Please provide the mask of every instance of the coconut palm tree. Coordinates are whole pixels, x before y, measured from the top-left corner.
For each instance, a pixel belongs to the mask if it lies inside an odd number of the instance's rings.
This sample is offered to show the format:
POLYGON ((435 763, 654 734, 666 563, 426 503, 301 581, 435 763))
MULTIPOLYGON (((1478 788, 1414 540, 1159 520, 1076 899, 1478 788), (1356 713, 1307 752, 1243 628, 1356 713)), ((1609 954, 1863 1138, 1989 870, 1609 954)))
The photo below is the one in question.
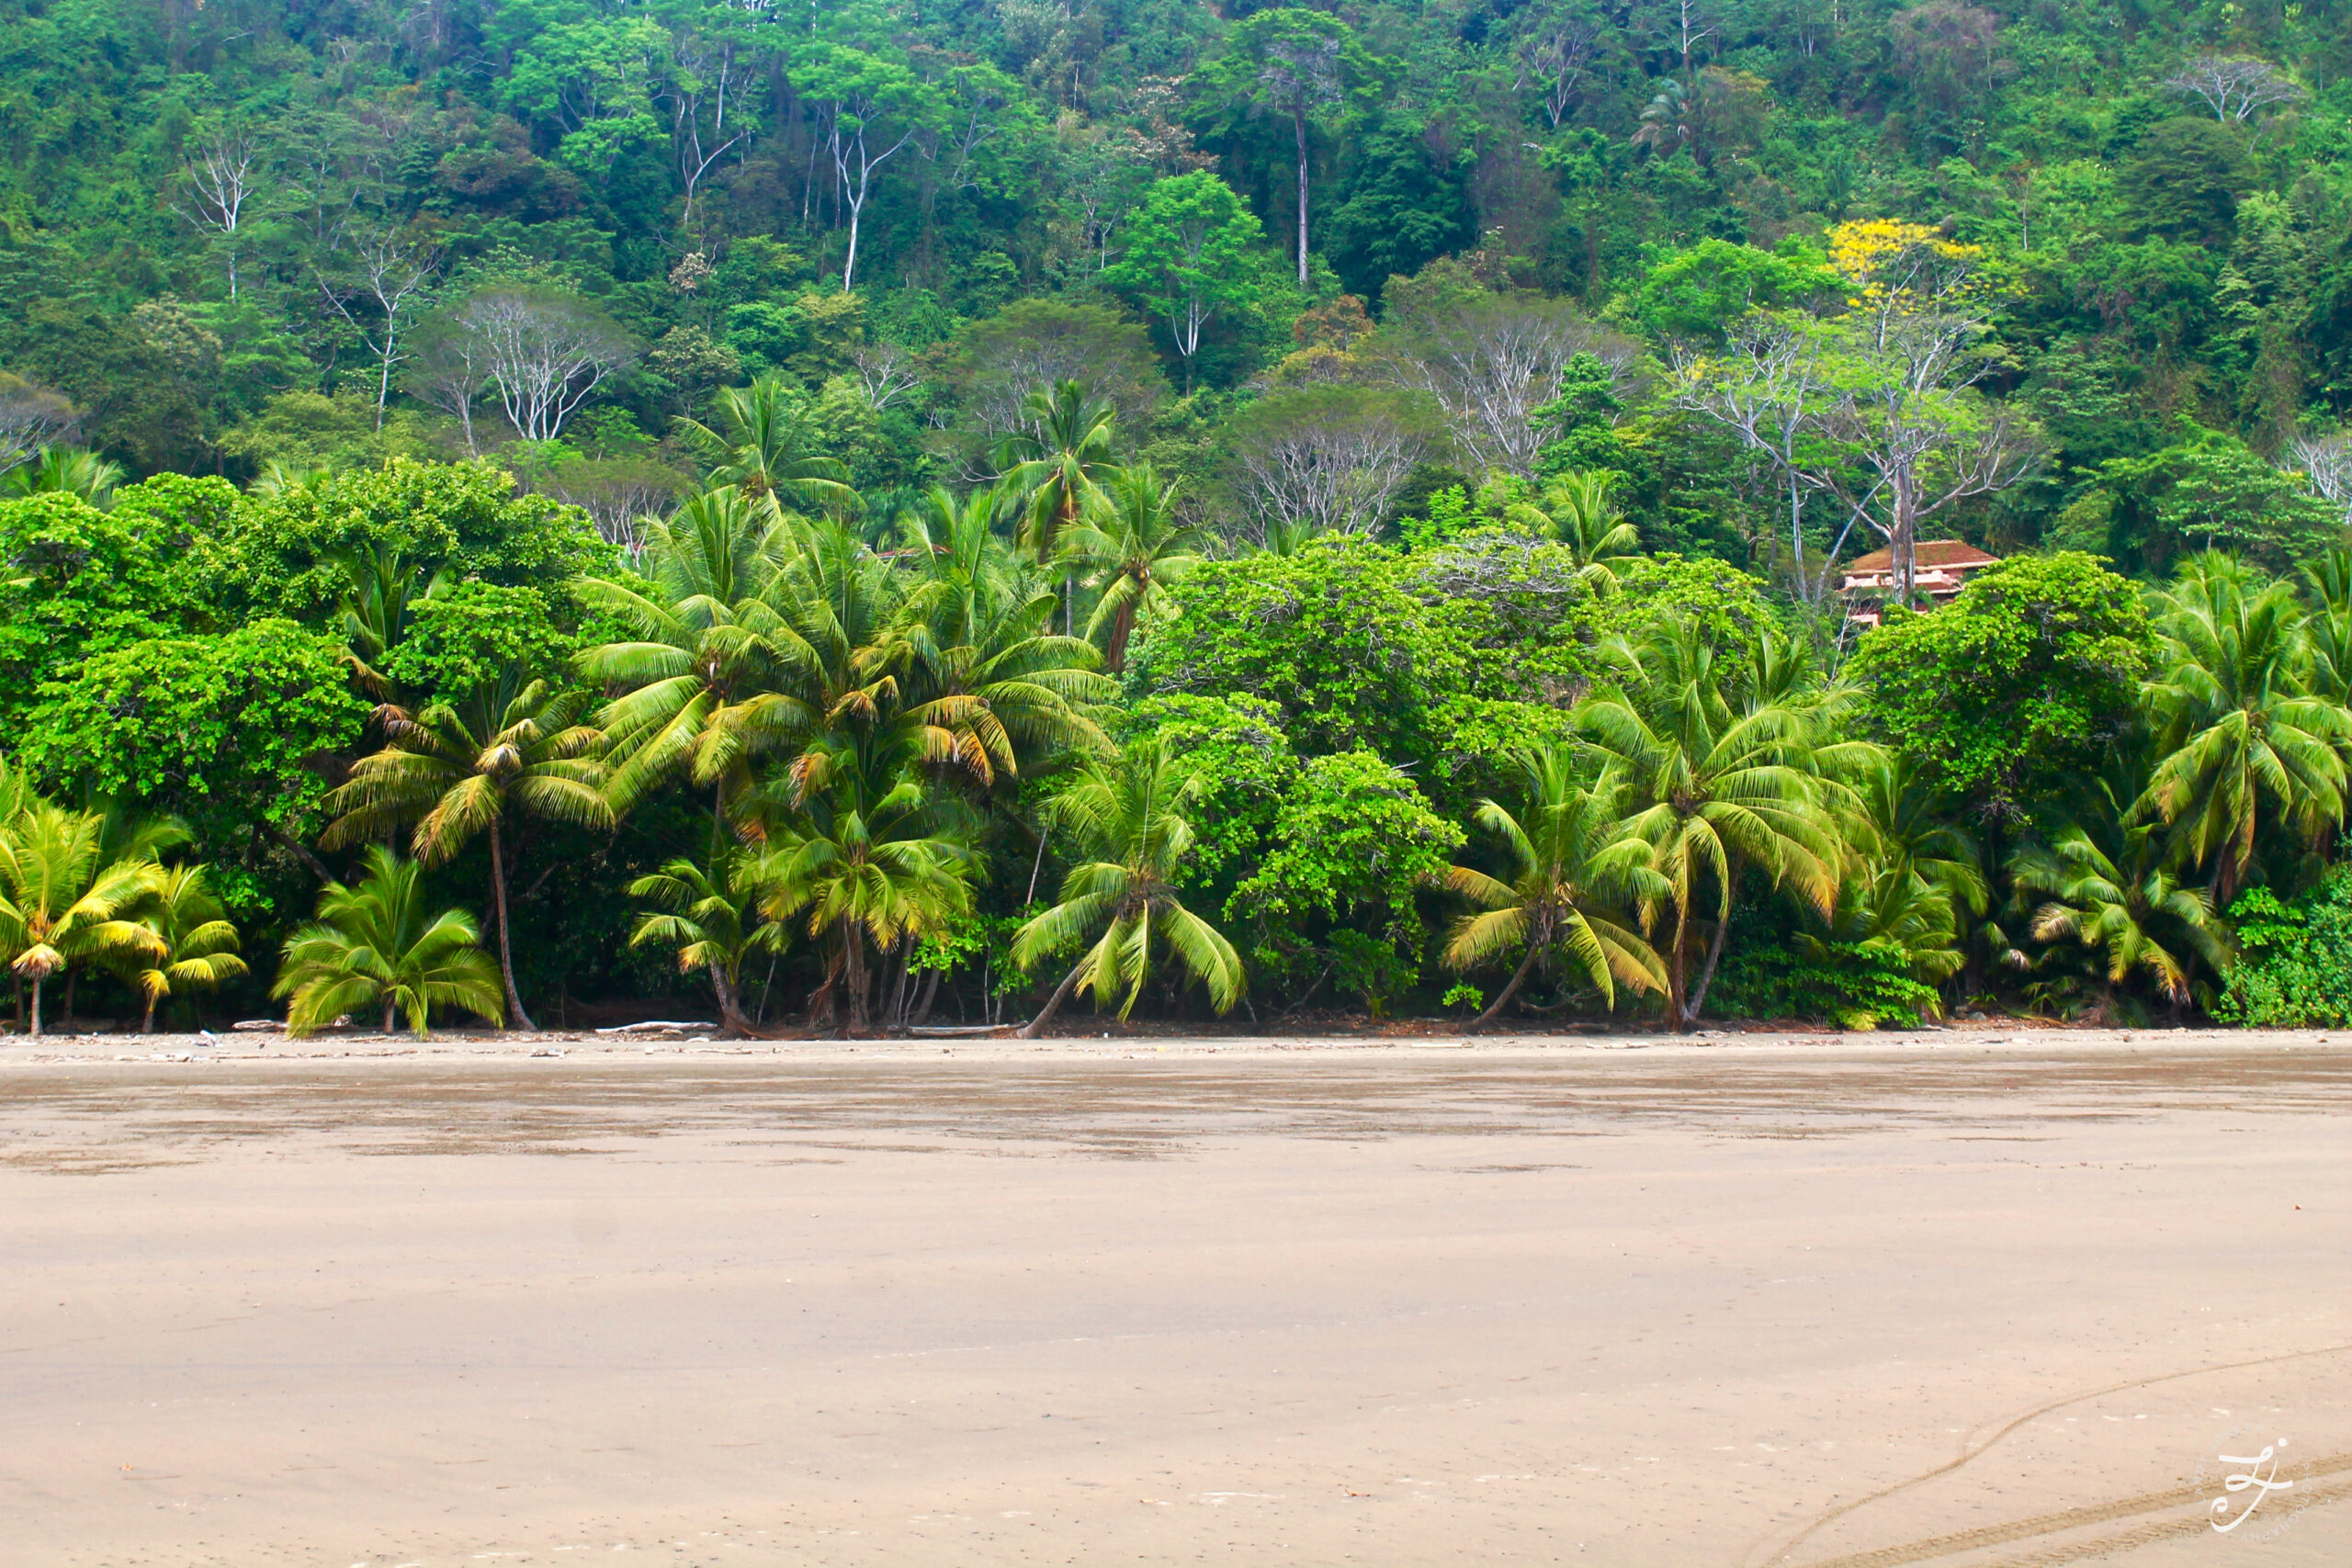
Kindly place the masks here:
POLYGON ((1117 412, 1109 400, 1089 395, 1080 382, 1066 379, 1029 394, 1021 412, 1025 428, 1005 437, 996 448, 995 460, 1008 485, 1024 499, 1022 536, 1041 565, 1051 559, 1065 531, 1074 527, 1111 472, 1117 412))
POLYGON ((1026 922, 1015 934, 1013 958, 1027 970, 1052 955, 1094 939, 1020 1037, 1034 1039, 1076 987, 1090 984, 1100 1005, 1108 1005, 1125 990, 1119 1015, 1126 1019, 1151 976, 1155 958, 1163 954, 1183 976, 1205 982, 1213 1006, 1223 1014, 1240 998, 1243 981, 1242 963, 1227 938, 1183 905, 1175 879, 1194 839, 1186 813, 1203 785, 1199 773, 1181 767, 1164 735, 1141 743, 1115 761, 1091 761, 1047 809, 1048 822, 1091 857, 1066 874, 1057 905, 1026 922))
POLYGON ((2163 598, 2157 626, 2165 640, 2165 662, 2150 692, 2161 761, 2133 812, 2169 826, 2178 851, 2196 867, 2209 866, 2213 904, 2225 908, 2252 864, 2266 819, 2315 848, 2344 818, 2347 781, 2344 749, 2352 743, 2352 716, 2342 704, 2312 694, 2306 613, 2290 585, 2281 581, 2257 586, 2244 565, 2226 556, 2205 555, 2186 562, 2177 585, 2163 598))
POLYGON ((613 694, 594 721, 608 739, 608 791, 615 812, 624 812, 679 776, 713 792, 714 845, 718 841, 729 800, 742 798, 752 788, 751 765, 760 746, 811 728, 814 714, 777 687, 814 658, 784 615, 786 562, 798 548, 790 524, 727 485, 689 498, 670 519, 650 525, 641 579, 587 581, 582 592, 590 604, 621 623, 630 637, 593 649, 580 660, 583 674, 613 694), (759 724, 745 725, 740 705, 760 697, 759 724))
POLYGON ((1090 643, 1050 631, 1056 596, 1047 581, 991 533, 989 523, 1000 513, 1002 491, 981 491, 959 505, 941 490, 901 523, 921 556, 921 580, 906 596, 893 634, 909 651, 899 682, 906 718, 931 730, 927 754, 983 791, 1054 755, 1108 747, 1092 711, 1116 695, 1116 685, 1095 671, 1102 657, 1090 643))
POLYGON ((248 973, 248 965, 239 954, 240 938, 219 899, 209 890, 205 865, 159 867, 150 891, 138 907, 138 919, 156 937, 156 950, 128 954, 117 968, 144 998, 141 1033, 153 1033, 158 1004, 172 997, 214 989, 248 973))
POLYGON ((105 855, 106 819, 30 796, 0 831, 0 945, 16 975, 31 986, 30 1035, 41 1038, 43 988, 50 976, 85 959, 111 964, 158 953, 162 943, 130 913, 155 888, 158 869, 152 858, 141 855, 117 859, 105 855))
POLYGON ((1176 485, 1162 483, 1148 464, 1136 464, 1111 473, 1099 499, 1062 537, 1064 558, 1100 577, 1104 586, 1087 631, 1089 638, 1102 638, 1106 671, 1114 676, 1123 673, 1127 645, 1138 613, 1196 566, 1205 536, 1202 529, 1175 513, 1176 485))
POLYGON ((1460 971, 1521 953, 1521 960, 1505 988, 1470 1027, 1482 1028, 1501 1013, 1538 964, 1561 956, 1613 1006, 1620 982, 1638 992, 1667 989, 1667 977, 1658 955, 1624 918, 1630 908, 1657 902, 1668 891, 1651 865, 1652 845, 1626 830, 1622 809, 1626 793, 1622 778, 1611 773, 1588 783, 1566 747, 1545 747, 1518 758, 1524 802, 1516 813, 1491 798, 1479 801, 1474 820, 1500 840, 1510 866, 1508 881, 1465 865, 1449 868, 1444 886, 1480 909, 1455 921, 1443 953, 1447 964, 1460 971))
POLYGON ((526 1029, 536 1028, 518 995, 512 966, 505 827, 509 808, 543 820, 609 828, 616 818, 604 791, 605 770, 591 754, 604 743, 601 732, 575 722, 588 697, 582 692, 558 693, 523 669, 511 667, 455 703, 436 702, 417 714, 389 704, 376 712, 389 745, 355 763, 350 780, 329 797, 328 807, 339 815, 322 837, 322 847, 334 848, 379 835, 413 820, 413 851, 427 867, 447 862, 478 833, 487 835, 501 972, 508 1013, 526 1029))
POLYGON ((681 418, 677 426, 709 465, 708 478, 714 484, 732 487, 773 513, 783 502, 845 516, 856 513, 862 504, 844 464, 815 451, 803 410, 803 394, 780 377, 762 377, 748 387, 723 389, 717 395, 718 426, 681 418))
POLYGON ((383 1033, 391 1033, 395 1014, 404 1018, 420 1040, 425 1036, 433 1007, 459 1007, 496 1022, 501 1021, 502 989, 497 966, 479 948, 479 928, 464 910, 426 911, 420 864, 372 844, 365 852, 366 874, 356 886, 333 882, 321 892, 316 919, 299 927, 287 942, 272 997, 290 999, 288 1030, 298 1037, 331 1026, 343 1016, 380 1006, 383 1033))
POLYGON ((1555 538, 1570 551, 1577 569, 1577 575, 1600 589, 1614 588, 1618 566, 1640 556, 1639 533, 1610 499, 1610 491, 1620 476, 1611 470, 1575 469, 1561 474, 1545 487, 1543 497, 1555 538))
POLYGON ((780 926, 794 921, 813 940, 838 942, 823 995, 847 995, 845 1032, 860 1035, 869 1028, 874 953, 905 953, 911 942, 970 908, 969 845, 957 831, 956 811, 925 788, 911 755, 875 748, 873 737, 829 735, 813 743, 776 787, 773 813, 759 829, 766 847, 741 875, 760 891, 760 911, 780 926))
POLYGON ((0 482, 8 493, 18 496, 54 492, 71 494, 104 511, 111 506, 113 494, 127 476, 122 466, 93 451, 81 447, 44 447, 35 458, 8 471, 0 482))
POLYGON ((380 699, 389 700, 395 694, 390 682, 376 667, 405 634, 413 620, 415 604, 442 593, 449 584, 446 571, 436 571, 428 578, 393 545, 382 544, 356 550, 339 559, 348 584, 341 607, 346 648, 345 658, 361 686, 380 699))
POLYGON ((1576 717, 1585 741, 1604 765, 1623 776, 1633 796, 1629 829, 1651 845, 1674 912, 1667 958, 1669 1019, 1679 1031, 1694 1027, 1720 959, 1742 874, 1752 866, 1807 901, 1825 920, 1833 911, 1845 854, 1828 801, 1844 794, 1823 772, 1822 705, 1754 692, 1755 677, 1720 665, 1700 623, 1668 611, 1639 649, 1621 650, 1624 678, 1578 706, 1576 717), (1695 981, 1687 970, 1702 877, 1714 885, 1714 929, 1695 981))
POLYGON ((742 1036, 758 1032, 741 1010, 741 968, 745 958, 756 951, 780 952, 782 927, 759 922, 760 886, 745 874, 754 863, 741 855, 728 858, 716 878, 689 859, 673 859, 659 873, 637 879, 628 887, 630 897, 652 901, 660 910, 640 915, 629 942, 632 947, 657 945, 676 949, 680 973, 707 972, 714 987, 723 1032, 742 1036))
POLYGON ((2188 961, 2199 958, 2218 974, 2227 962, 2223 933, 2209 892, 2179 882, 2156 826, 2129 812, 2135 790, 2100 780, 2093 804, 2077 823, 2063 829, 2049 845, 2024 848, 2009 863, 2013 885, 2023 897, 2044 897, 2030 924, 2034 936, 2044 942, 2073 942, 2104 957, 2107 1005, 2112 1008, 2117 987, 2135 973, 2146 976, 2176 1006, 2189 999, 2188 961))

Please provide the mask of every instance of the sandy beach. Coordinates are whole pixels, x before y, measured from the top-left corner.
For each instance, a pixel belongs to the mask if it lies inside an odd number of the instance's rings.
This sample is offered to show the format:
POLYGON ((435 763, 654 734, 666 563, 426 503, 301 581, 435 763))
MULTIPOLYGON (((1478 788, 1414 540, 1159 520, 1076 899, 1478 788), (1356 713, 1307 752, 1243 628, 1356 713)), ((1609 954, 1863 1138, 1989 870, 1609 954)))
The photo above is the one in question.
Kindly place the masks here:
POLYGON ((462 1564, 2335 1564, 2352 1557, 2352 1038, 1994 1028, 1879 1035, 1256 1041, 946 1039, 851 1044, 634 1037, 78 1039, 0 1042, 0 1566, 462 1564), (2277 1490, 2226 1485, 2265 1447, 2277 1490))

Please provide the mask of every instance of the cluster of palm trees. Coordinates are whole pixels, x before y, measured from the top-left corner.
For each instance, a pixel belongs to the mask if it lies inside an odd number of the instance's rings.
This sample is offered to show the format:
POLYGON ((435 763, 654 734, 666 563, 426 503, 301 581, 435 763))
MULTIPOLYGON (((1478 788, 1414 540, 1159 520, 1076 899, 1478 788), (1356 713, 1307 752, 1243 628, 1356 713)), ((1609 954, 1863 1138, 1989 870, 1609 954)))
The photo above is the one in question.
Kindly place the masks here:
POLYGON ((73 1017, 73 989, 83 973, 94 969, 116 976, 144 1001, 143 1030, 152 1032, 160 1005, 220 986, 246 973, 236 931, 208 885, 205 865, 165 863, 162 857, 187 843, 187 829, 170 818, 138 818, 119 809, 79 811, 42 797, 0 760, 0 946, 15 984, 17 1028, 39 1039, 44 1032, 46 994, 61 981, 66 988, 66 1017, 73 1017))
MULTIPOLYGON (((992 825, 1029 833, 1011 809, 1023 778, 1057 770, 1076 774, 1069 798, 1125 789, 1125 773, 1099 721, 1135 624, 1193 560, 1198 536, 1148 465, 1114 465, 1113 412, 1068 382, 1029 399, 1026 427, 1000 448, 1001 478, 965 497, 933 489, 899 519, 900 547, 875 549, 854 520, 861 507, 840 464, 803 450, 782 389, 763 382, 721 394, 718 424, 693 429, 709 460, 706 484, 666 518, 644 523, 634 573, 585 582, 584 599, 620 635, 582 654, 575 669, 506 668, 471 693, 406 705, 376 671, 417 587, 397 562, 358 563, 350 623, 355 667, 386 696, 375 717, 384 742, 333 796, 326 848, 372 843, 368 878, 322 899, 320 921, 291 942, 279 984, 299 1031, 376 1006, 422 1025, 431 1007, 452 1003, 530 1026, 511 961, 508 825, 517 816, 607 829, 664 792, 684 788, 708 803, 708 845, 631 886, 647 906, 632 938, 708 976, 726 1028, 745 1032, 744 964, 800 943, 820 953, 824 976, 811 1009, 855 1032, 921 1011, 910 968, 920 942, 971 912, 979 845, 992 825), (462 957, 473 930, 459 915, 425 921, 413 866, 443 863, 477 839, 487 841, 498 964, 488 996, 462 957), (1073 635, 1072 590, 1082 580, 1098 591, 1087 637, 1073 635), (414 863, 390 852, 405 828, 414 863)), ((1097 982, 1139 987, 1152 952, 1200 953, 1191 928, 1119 925, 1126 903, 1091 890, 1065 902, 1051 936, 1024 942, 1040 962, 1101 914, 1120 932, 1120 955, 1097 982)), ((1110 809, 1069 820, 1064 838, 1114 864, 1164 852, 1159 825, 1127 823, 1110 809)), ((1212 989, 1229 1003, 1239 970, 1228 963, 1212 989)))
POLYGON ((1804 913, 1799 945, 1824 965, 1862 953, 1908 976, 1905 997, 1933 1009, 1936 987, 1979 958, 2024 975, 2030 995, 2113 1010, 2125 982, 2140 981, 2177 1009, 2224 978, 2231 960, 2225 910, 2250 878, 2306 882, 2334 852, 2345 820, 2352 735, 2352 554, 2337 551, 2294 581, 2266 580, 2237 558, 2214 553, 2188 562, 2170 589, 2152 595, 2162 649, 2141 727, 2115 750, 2108 776, 2081 781, 2076 798, 1995 865, 1949 817, 1898 755, 1851 737, 1854 693, 1823 677, 1801 643, 1766 634, 1744 660, 1725 661, 1699 622, 1669 612, 1641 637, 1600 650, 1612 673, 1576 712, 1577 740, 1522 758, 1519 798, 1481 803, 1476 823, 1495 840, 1501 871, 1457 866, 1448 886, 1477 908, 1454 925, 1445 955, 1458 968, 1519 959, 1509 983, 1478 1021, 1492 1020, 1542 964, 1612 1002, 1622 988, 1657 994, 1676 1028, 1693 1026, 1717 973, 1742 888, 1775 887, 1804 913))

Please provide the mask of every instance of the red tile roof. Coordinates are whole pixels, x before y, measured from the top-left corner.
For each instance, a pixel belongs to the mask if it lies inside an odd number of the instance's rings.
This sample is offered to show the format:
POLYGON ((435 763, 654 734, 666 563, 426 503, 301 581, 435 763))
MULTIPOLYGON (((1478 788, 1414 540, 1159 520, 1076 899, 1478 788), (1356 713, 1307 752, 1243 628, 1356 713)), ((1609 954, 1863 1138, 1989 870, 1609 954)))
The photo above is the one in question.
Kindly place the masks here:
MULTIPOLYGON (((1915 546, 1915 565, 1920 569, 1954 567, 1973 569, 1997 564, 1999 559, 1961 540, 1917 541, 1915 546)), ((1849 575, 1891 571, 1893 563, 1892 549, 1881 549, 1847 563, 1843 570, 1849 575)))

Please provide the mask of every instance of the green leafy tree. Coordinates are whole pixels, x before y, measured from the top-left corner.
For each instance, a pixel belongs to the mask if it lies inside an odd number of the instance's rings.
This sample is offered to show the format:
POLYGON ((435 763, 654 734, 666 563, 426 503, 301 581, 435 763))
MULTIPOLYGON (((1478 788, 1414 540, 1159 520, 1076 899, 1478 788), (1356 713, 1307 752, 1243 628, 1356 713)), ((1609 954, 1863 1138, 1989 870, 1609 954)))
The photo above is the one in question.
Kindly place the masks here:
POLYGON ((1167 322, 1174 347, 1185 367, 1185 390, 1189 397, 1204 330, 1219 310, 1238 308, 1253 299, 1257 291, 1252 255, 1261 235, 1259 222, 1224 182, 1205 171, 1165 178, 1153 185, 1143 205, 1120 231, 1121 259, 1102 274, 1104 286, 1132 295, 1167 322))
POLYGON ((1883 625, 1863 637, 1849 667, 1865 728, 1908 759, 1928 784, 1988 823, 2010 822, 2063 795, 2070 780, 2097 773, 2104 755, 2134 724, 2143 680, 2154 667, 2155 637, 2138 591, 2087 555, 2060 553, 2009 559, 1973 577, 1954 602, 1927 615, 1891 611, 1883 625))
POLYGON ((1251 958, 1261 977, 1295 977, 1321 964, 1323 974, 1293 1000, 1298 1007, 1326 976, 1363 996, 1374 1016, 1385 1015, 1388 1001, 1416 982, 1425 933, 1416 897, 1444 875, 1450 852, 1464 841, 1460 829, 1435 814, 1412 780, 1376 755, 1357 750, 1311 759, 1286 786, 1272 824, 1270 847, 1253 874, 1241 882, 1227 906, 1227 919, 1253 919, 1260 933, 1251 958))
POLYGON ((499 1023, 503 992, 496 966, 479 948, 479 929, 471 917, 460 909, 428 913, 421 865, 372 844, 364 854, 365 875, 356 886, 332 882, 320 895, 316 919, 299 928, 288 940, 272 997, 289 999, 288 1032, 300 1037, 331 1026, 345 1015, 381 1006, 382 1033, 391 1033, 396 1014, 405 1019, 419 1040, 425 1037, 432 1009, 457 1007, 499 1023))
POLYGON ((2248 889, 2229 908, 2239 952, 2213 1012, 2221 1020, 2251 1027, 2340 1027, 2352 1022, 2352 866, 2338 865, 2310 891, 2286 902, 2267 886, 2248 889))
POLYGON ((1182 976, 1204 982, 1217 1012, 1228 1010, 1242 994, 1243 970, 1239 956, 1220 931, 1186 908, 1178 889, 1182 867, 1194 840, 1187 812, 1202 786, 1198 775, 1180 766, 1165 737, 1134 745, 1117 762, 1090 762, 1049 807, 1049 820, 1091 858, 1074 865, 1063 881, 1057 904, 1023 925, 1014 940, 1014 958, 1026 970, 1093 940, 1020 1037, 1035 1039, 1073 989, 1087 983, 1102 1006, 1119 1000, 1122 1019, 1129 1015, 1152 975, 1155 958, 1172 964, 1182 976))
POLYGON ((1353 99, 1376 97, 1383 82, 1383 65, 1365 51, 1348 25, 1336 17, 1306 8, 1284 7, 1260 11, 1245 18, 1226 38, 1223 49, 1205 72, 1210 88, 1231 105, 1280 114, 1291 121, 1295 148, 1297 287, 1303 291, 1309 288, 1309 126, 1353 99))

